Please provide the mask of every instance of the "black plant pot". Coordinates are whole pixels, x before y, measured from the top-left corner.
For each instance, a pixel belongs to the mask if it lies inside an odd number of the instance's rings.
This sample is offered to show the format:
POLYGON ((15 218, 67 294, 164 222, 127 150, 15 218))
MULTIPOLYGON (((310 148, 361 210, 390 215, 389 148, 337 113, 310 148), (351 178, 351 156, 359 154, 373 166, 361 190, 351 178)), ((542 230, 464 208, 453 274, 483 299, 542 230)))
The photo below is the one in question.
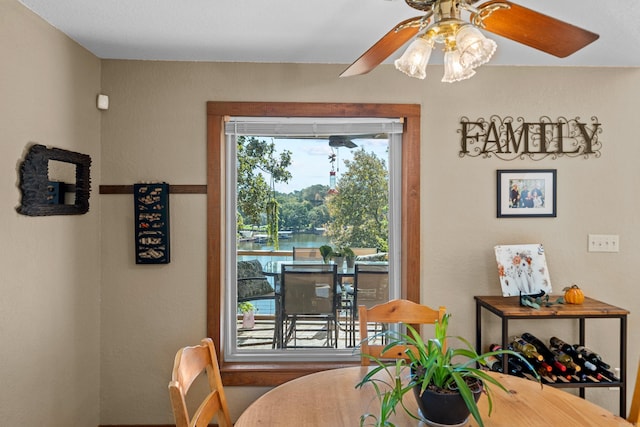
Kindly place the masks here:
MULTIPOLYGON (((427 388, 420 396, 421 386, 417 385, 413 389, 421 414, 425 419, 433 425, 454 426, 464 425, 469 417, 470 412, 463 399, 459 393, 453 391, 445 392, 440 392, 427 388)), ((479 385, 476 387, 472 387, 474 398, 477 403, 481 395, 482 389, 479 385)))

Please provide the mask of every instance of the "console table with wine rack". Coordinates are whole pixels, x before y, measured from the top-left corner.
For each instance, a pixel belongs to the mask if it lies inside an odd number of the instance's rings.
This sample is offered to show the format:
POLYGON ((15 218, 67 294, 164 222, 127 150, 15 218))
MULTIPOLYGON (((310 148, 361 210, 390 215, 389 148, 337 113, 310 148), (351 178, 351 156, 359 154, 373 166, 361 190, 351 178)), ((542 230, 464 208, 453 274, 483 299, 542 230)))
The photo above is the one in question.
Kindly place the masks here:
MULTIPOLYGON (((577 319, 579 324, 579 345, 585 345, 585 327, 586 319, 595 318, 616 318, 620 320, 619 339, 620 343, 619 368, 620 366, 619 382, 602 382, 598 383, 574 382, 549 384, 555 387, 568 388, 579 388, 580 397, 585 398, 585 388, 592 387, 618 387, 620 394, 620 405, 619 414, 621 418, 626 418, 626 406, 627 328, 627 316, 630 311, 585 296, 584 304, 563 304, 537 309, 520 305, 519 297, 487 296, 475 296, 476 308, 476 349, 481 354, 482 338, 482 313, 483 308, 501 318, 501 348, 507 348, 509 342, 509 321, 525 319, 577 319)), ((508 372, 507 367, 508 360, 505 356, 502 361, 504 372, 508 372)))

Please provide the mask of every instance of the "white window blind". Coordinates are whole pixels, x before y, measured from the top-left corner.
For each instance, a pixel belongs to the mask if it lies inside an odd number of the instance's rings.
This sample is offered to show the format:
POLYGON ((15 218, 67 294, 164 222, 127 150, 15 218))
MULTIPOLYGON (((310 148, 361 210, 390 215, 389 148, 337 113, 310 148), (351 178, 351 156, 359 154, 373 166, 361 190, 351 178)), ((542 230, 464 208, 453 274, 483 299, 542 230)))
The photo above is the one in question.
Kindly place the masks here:
POLYGON ((244 117, 231 117, 224 126, 226 135, 246 136, 253 135, 267 136, 308 137, 327 137, 332 135, 395 134, 401 134, 403 130, 403 124, 400 119, 360 118, 320 118, 244 117))

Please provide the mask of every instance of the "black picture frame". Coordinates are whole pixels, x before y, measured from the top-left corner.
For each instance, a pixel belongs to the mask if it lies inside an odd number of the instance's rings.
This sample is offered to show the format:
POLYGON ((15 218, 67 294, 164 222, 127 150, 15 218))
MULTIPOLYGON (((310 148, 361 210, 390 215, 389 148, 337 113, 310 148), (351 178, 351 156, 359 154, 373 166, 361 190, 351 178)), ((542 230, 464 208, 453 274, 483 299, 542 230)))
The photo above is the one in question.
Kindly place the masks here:
POLYGON ((511 170, 497 170, 497 218, 552 217, 557 217, 557 169, 513 169, 511 170))

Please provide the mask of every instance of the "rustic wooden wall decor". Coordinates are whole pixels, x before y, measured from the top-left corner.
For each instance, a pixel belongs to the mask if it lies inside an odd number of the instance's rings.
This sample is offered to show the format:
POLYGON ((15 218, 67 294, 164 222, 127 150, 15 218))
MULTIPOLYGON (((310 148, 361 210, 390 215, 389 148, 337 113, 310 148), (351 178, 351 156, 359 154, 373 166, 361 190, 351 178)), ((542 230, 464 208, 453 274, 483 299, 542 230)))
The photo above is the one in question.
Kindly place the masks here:
POLYGON ((460 158, 466 156, 488 158, 495 157, 504 160, 528 159, 539 160, 548 157, 555 159, 562 156, 587 158, 591 157, 600 157, 601 143, 597 136, 603 131, 597 117, 591 117, 590 124, 581 121, 579 117, 572 119, 561 117, 554 120, 546 116, 541 117, 536 121, 528 121, 521 117, 514 118, 509 116, 503 117, 492 115, 488 119, 482 118, 472 121, 466 117, 462 117, 460 121, 461 128, 456 131, 461 134, 461 149, 459 153, 460 158))
POLYGON ((135 242, 136 264, 168 264, 170 260, 169 196, 169 183, 149 183, 147 184, 134 184, 134 202, 135 242))
POLYGON ((21 205, 15 209, 21 214, 32 216, 63 215, 85 214, 89 209, 90 185, 90 169, 91 159, 88 155, 56 148, 48 148, 42 145, 36 144, 31 146, 25 158, 20 167, 20 187, 22 194, 21 205), (53 182, 49 177, 49 161, 69 163, 75 166, 75 182, 70 183, 60 182, 53 182), (64 203, 64 193, 75 193, 73 203, 64 203))

